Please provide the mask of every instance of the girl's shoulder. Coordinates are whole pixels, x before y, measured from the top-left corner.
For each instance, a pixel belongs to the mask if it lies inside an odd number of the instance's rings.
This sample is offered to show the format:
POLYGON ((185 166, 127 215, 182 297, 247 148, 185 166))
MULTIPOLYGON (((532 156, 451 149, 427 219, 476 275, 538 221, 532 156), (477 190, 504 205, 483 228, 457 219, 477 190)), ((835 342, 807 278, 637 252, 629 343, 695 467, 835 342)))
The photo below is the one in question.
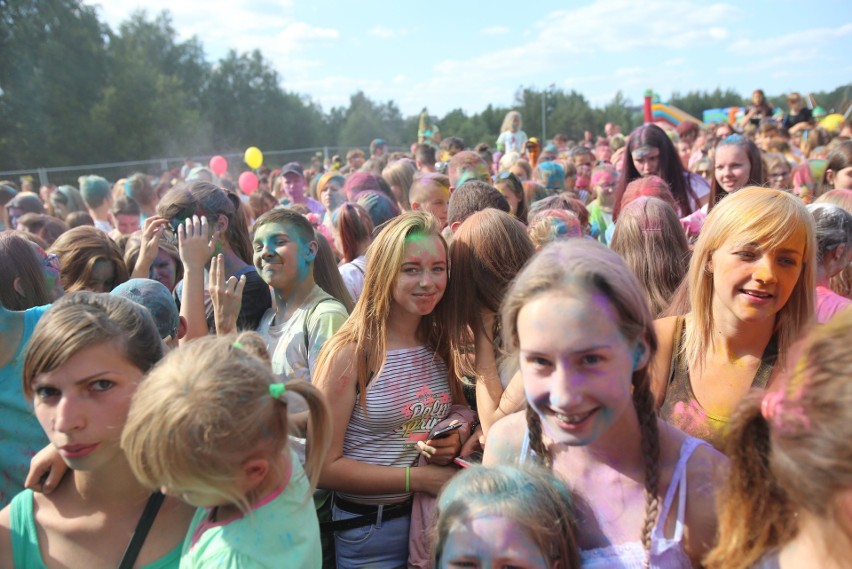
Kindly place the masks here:
POLYGON ((492 425, 487 434, 483 459, 483 464, 487 465, 506 464, 513 464, 518 462, 527 432, 526 411, 520 411, 502 418, 492 425))
POLYGON ((653 359, 650 363, 649 371, 651 379, 651 389, 659 408, 663 402, 670 372, 671 361, 675 345, 674 337, 679 321, 683 318, 676 315, 655 320, 653 326, 657 339, 658 347, 653 359))

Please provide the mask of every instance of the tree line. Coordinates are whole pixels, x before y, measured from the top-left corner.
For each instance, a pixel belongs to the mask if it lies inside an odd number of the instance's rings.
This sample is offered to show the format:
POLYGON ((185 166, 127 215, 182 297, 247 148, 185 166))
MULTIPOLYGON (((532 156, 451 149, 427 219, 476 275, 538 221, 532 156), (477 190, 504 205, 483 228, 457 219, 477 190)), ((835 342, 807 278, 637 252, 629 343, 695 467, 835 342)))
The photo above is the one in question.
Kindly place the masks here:
MULTIPOLYGON (((279 74, 258 50, 243 54, 232 51, 216 62, 207 61, 201 42, 196 37, 180 42, 168 11, 152 16, 141 10, 133 14, 115 30, 99 20, 94 8, 73 0, 0 0, 0 170, 7 170, 238 152, 249 146, 280 150, 322 146, 365 147, 373 138, 382 137, 392 146, 404 146, 415 140, 419 116, 404 116, 394 101, 376 102, 360 91, 350 96, 349 105, 324 110, 308 97, 286 90, 279 74)), ((491 106, 473 115, 456 108, 437 120, 443 135, 460 136, 470 147, 484 141, 493 148, 505 113, 513 107, 523 114, 527 134, 541 136, 541 118, 544 105, 547 136, 562 132, 577 140, 587 131, 601 133, 606 122, 616 122, 626 132, 642 122, 641 96, 634 101, 619 92, 604 106, 595 108, 581 93, 554 88, 543 90, 520 86, 512 107, 491 106)), ((748 101, 731 89, 673 94, 671 103, 700 118, 702 109, 744 104, 748 101)), ((821 105, 828 109, 845 101, 849 85, 828 93, 815 94, 821 105)))

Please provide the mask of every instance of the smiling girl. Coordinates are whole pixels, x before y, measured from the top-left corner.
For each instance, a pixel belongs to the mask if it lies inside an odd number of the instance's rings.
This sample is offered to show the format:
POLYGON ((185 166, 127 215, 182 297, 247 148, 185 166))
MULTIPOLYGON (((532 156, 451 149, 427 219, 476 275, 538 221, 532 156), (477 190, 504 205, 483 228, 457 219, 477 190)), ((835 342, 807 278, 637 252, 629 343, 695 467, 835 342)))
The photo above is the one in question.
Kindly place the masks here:
POLYGON ((462 446, 457 430, 445 438, 430 440, 430 431, 449 414, 451 404, 464 402, 461 387, 447 368, 452 365, 446 328, 446 302, 442 302, 448 278, 447 246, 440 234, 440 223, 430 214, 415 211, 404 213, 389 223, 368 249, 365 288, 350 318, 324 346, 317 363, 317 384, 330 403, 333 425, 331 447, 320 477, 320 487, 335 491, 334 508, 336 556, 339 567, 399 567, 407 564, 412 491, 435 495, 456 470, 450 465, 462 446), (432 463, 412 469, 421 453, 432 463))
POLYGON ((654 323, 661 344, 654 367, 654 389, 663 418, 692 435, 708 441, 720 449, 734 406, 753 388, 768 388, 784 367, 786 356, 792 344, 807 328, 814 316, 814 272, 816 247, 813 218, 799 199, 785 192, 760 188, 745 188, 726 198, 709 215, 695 247, 687 277, 691 311, 684 316, 664 318, 654 323))
POLYGON ((24 490, 0 515, 0 564, 4 567, 80 567, 112 569, 116 567, 177 568, 181 544, 194 510, 170 498, 161 503, 163 496, 145 489, 134 476, 119 443, 132 398, 147 371, 162 357, 162 348, 155 324, 145 308, 117 296, 79 292, 65 296, 38 322, 26 355, 23 374, 24 393, 33 401, 35 414, 52 444, 70 470, 50 495, 24 490), (150 508, 152 525, 146 536, 137 528, 150 508), (136 557, 129 557, 131 539, 142 533, 136 557))
POLYGON ((711 185, 710 196, 707 208, 708 213, 716 206, 721 199, 747 186, 759 186, 764 184, 763 162, 760 155, 760 151, 755 144, 748 139, 740 135, 730 135, 717 144, 714 159, 714 175, 711 185))
POLYGON ((552 244, 535 256, 514 282, 503 303, 502 314, 506 345, 512 358, 518 358, 528 405, 525 413, 517 413, 495 423, 488 435, 483 464, 542 461, 570 486, 576 497, 582 567, 680 567, 697 565, 714 540, 716 523, 710 477, 722 457, 708 446, 657 419, 649 386, 648 364, 657 348, 647 303, 635 278, 617 255, 592 240, 576 239, 552 244))

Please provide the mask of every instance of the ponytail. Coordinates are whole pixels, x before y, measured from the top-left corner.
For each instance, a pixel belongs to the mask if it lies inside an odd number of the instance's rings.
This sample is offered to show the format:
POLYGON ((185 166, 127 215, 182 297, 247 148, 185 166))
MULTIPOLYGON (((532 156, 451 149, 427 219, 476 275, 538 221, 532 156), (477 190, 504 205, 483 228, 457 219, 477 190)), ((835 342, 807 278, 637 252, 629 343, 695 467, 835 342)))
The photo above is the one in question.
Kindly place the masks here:
POLYGON ((781 487, 772 471, 770 460, 771 448, 770 425, 761 413, 761 402, 764 391, 749 395, 739 407, 733 418, 724 451, 730 457, 730 472, 718 497, 719 534, 725 536, 709 554, 704 562, 709 569, 752 566, 766 552, 779 546, 792 538, 796 527, 794 510, 786 491, 781 487))
POLYGON ((332 425, 330 411, 325 398, 319 390, 310 383, 303 381, 294 381, 287 384, 287 390, 295 393, 305 399, 309 407, 308 444, 306 455, 305 471, 308 475, 312 489, 315 489, 331 442, 332 425))

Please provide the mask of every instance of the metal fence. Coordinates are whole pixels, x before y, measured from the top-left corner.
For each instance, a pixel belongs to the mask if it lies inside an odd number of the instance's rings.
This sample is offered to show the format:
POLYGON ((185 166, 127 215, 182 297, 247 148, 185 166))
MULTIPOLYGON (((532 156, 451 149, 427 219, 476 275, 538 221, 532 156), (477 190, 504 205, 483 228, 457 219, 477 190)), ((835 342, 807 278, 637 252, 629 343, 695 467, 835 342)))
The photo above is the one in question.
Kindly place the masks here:
MULTIPOLYGON (((78 177, 86 175, 99 175, 112 182, 138 172, 151 175, 158 175, 171 169, 183 166, 187 157, 205 166, 213 155, 167 158, 109 163, 54 167, 46 167, 8 171, 0 171, 0 179, 20 180, 26 177, 32 177, 34 184, 44 185, 50 183, 58 185, 67 184, 78 186, 78 177)), ((297 161, 308 166, 315 155, 325 160, 336 154, 344 155, 353 147, 318 147, 289 150, 281 150, 263 151, 264 165, 274 169, 289 162, 297 161)), ((250 169, 243 161, 243 153, 227 153, 221 155, 228 160, 229 166, 228 170, 235 181, 241 172, 250 169)))

